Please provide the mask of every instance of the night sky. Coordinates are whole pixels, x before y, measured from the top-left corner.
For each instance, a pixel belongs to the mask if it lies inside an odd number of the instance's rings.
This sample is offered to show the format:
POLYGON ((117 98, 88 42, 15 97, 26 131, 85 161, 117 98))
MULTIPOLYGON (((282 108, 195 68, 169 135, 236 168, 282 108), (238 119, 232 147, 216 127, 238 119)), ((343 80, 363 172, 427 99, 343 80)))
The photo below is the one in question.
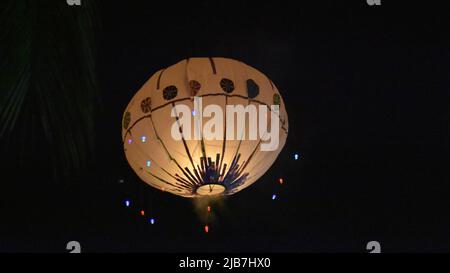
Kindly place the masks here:
POLYGON ((0 209, 0 251, 64 252, 67 241, 80 241, 83 252, 364 252, 368 241, 380 241, 383 252, 411 252, 450 251, 449 183, 449 81, 450 39, 447 16, 424 9, 395 9, 385 0, 380 7, 369 6, 363 0, 345 4, 341 1, 312 1, 298 5, 239 1, 238 3, 209 1, 157 4, 153 1, 99 2, 97 16, 102 26, 96 33, 98 55, 96 60, 100 93, 96 111, 95 162, 88 175, 77 176, 69 183, 52 181, 33 168, 6 172, 13 178, 2 179, 0 209), (250 187, 224 200, 213 208, 215 215, 208 234, 203 231, 204 222, 196 211, 192 200, 161 192, 141 182, 126 161, 121 142, 121 120, 124 109, 135 93, 154 72, 189 57, 225 57, 239 60, 263 72, 277 85, 285 102, 289 120, 289 133, 286 145, 275 163, 262 178, 250 187), (157 221, 153 226, 148 221, 150 215, 157 221), (285 180, 282 186, 276 182, 281 176, 285 180), (146 218, 138 213, 145 208, 146 218), (294 160, 294 153, 300 154, 299 160, 294 160), (131 208, 123 203, 131 199, 131 208))

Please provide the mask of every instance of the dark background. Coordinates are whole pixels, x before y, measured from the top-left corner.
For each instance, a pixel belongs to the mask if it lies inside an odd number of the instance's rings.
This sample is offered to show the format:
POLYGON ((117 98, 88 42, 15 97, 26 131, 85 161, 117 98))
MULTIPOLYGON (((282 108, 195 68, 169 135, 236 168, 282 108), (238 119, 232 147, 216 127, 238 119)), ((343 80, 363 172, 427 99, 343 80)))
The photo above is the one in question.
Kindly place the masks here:
POLYGON ((0 251, 64 252, 67 241, 80 241, 83 252, 217 252, 366 252, 366 243, 373 240, 380 241, 383 252, 429 252, 450 251, 448 176, 449 156, 448 136, 449 72, 449 45, 448 16, 444 9, 424 2, 414 8, 410 2, 393 7, 391 1, 382 1, 382 6, 370 6, 362 1, 312 1, 295 5, 284 3, 199 1, 186 3, 145 1, 98 2, 96 18, 102 23, 96 31, 96 72, 100 92, 96 108, 94 162, 84 174, 73 174, 70 182, 53 181, 39 166, 45 166, 45 161, 36 160, 25 168, 9 166, 1 182, 0 251), (121 119, 123 111, 134 94, 152 74, 186 57, 231 57, 244 62, 268 75, 281 91, 289 117, 289 134, 287 143, 278 159, 265 176, 251 187, 224 200, 223 204, 212 208, 217 213, 207 235, 203 231, 204 223, 195 211, 191 200, 160 192, 142 183, 127 164, 121 145, 121 119), (157 220, 154 226, 138 214, 141 208, 157 220), (130 209, 123 206, 126 198, 133 200, 130 209), (279 177, 284 177, 284 186, 276 184, 279 177), (300 153, 299 161, 293 160, 293 153, 300 153), (277 201, 270 200, 273 193, 278 195, 277 201))

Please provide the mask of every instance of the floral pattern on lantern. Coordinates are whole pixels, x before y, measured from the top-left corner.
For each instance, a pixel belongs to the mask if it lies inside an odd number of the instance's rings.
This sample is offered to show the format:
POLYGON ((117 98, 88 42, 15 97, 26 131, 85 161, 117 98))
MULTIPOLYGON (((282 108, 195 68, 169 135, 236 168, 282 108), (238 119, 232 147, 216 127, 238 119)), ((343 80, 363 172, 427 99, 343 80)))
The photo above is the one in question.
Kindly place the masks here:
POLYGON ((147 113, 151 111, 151 99, 152 98, 148 97, 143 100, 142 99, 141 105, 141 109, 143 113, 147 113))

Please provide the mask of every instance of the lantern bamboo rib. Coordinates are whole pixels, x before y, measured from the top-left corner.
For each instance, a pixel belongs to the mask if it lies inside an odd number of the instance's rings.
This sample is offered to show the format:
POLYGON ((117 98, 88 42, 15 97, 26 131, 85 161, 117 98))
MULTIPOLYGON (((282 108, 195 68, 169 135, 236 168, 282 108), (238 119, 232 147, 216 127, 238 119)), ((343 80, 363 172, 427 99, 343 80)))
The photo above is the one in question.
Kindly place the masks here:
POLYGON ((157 85, 156 89, 159 90, 160 88, 160 82, 163 72, 164 74, 165 69, 162 69, 158 77, 157 84, 157 85))
MULTIPOLYGON (((225 113, 224 119, 225 119, 224 125, 223 138, 222 151, 222 155, 219 166, 219 172, 222 169, 223 159, 225 156, 226 138, 226 134, 227 126, 226 117, 227 119, 226 110, 225 113)), ((225 96, 225 105, 229 104, 228 103, 228 98, 229 97, 225 96)))
MULTIPOLYGON (((235 158, 238 153, 242 142, 242 137, 243 139, 244 132, 242 132, 242 136, 240 138, 238 146, 235 153, 235 158)), ((249 99, 248 101, 247 99, 247 105, 251 104, 250 103, 249 99)))
POLYGON ((258 143, 252 152, 249 157, 246 161, 244 161, 243 165, 242 165, 240 170, 238 170, 238 174, 240 175, 244 170, 247 166, 250 161, 253 157, 258 150, 259 152, 258 147, 260 146, 261 142, 261 141, 260 139, 258 143))
POLYGON ((214 61, 212 57, 209 57, 209 58, 211 65, 213 73, 214 74, 216 74, 217 73, 216 68, 214 61))
POLYGON ((175 103, 173 102, 172 101, 172 105, 175 112, 175 117, 179 130, 182 139, 183 145, 187 154, 193 168, 195 168, 191 154, 189 148, 187 146, 183 133, 181 126, 179 122, 179 119, 178 114, 175 107, 175 103))
POLYGON ((157 138, 161 143, 164 149, 168 156, 169 156, 170 160, 174 161, 175 163, 178 167, 183 173, 187 178, 187 174, 184 171, 182 167, 180 165, 175 158, 172 157, 165 145, 161 138, 159 136, 157 132, 157 130, 154 124, 153 120, 150 114, 150 119, 152 123, 155 133, 155 134, 157 138))

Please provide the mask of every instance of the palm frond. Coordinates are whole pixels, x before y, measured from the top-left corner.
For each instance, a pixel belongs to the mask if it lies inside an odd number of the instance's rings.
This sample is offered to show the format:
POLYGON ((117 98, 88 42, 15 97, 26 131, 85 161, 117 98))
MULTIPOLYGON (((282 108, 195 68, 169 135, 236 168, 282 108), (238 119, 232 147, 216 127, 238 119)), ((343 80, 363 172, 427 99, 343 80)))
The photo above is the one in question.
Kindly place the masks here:
MULTIPOLYGON (((70 176, 88 166, 92 160, 94 140, 94 115, 98 92, 97 91, 95 58, 96 54, 95 41, 95 33, 98 25, 95 18, 96 10, 93 1, 84 1, 81 7, 69 7, 65 1, 49 1, 41 2, 29 0, 12 0, 7 2, 0 21, 2 47, 0 53, 0 136, 4 150, 17 145, 21 146, 19 161, 23 163, 27 160, 35 160, 45 152, 56 178, 70 176), (40 155, 29 154, 35 153, 38 148, 40 155)), ((17 152, 17 147, 8 152, 17 152)))

